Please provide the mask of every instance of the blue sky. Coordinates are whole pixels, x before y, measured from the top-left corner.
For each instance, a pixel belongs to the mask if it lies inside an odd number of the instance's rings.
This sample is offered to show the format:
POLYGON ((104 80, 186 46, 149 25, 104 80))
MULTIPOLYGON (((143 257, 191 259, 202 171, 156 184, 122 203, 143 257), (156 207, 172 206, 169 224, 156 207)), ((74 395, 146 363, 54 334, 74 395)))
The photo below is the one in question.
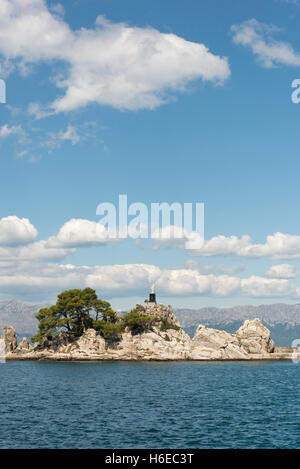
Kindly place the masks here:
POLYGON ((299 148, 300 106, 291 102, 291 82, 300 76, 300 48, 299 37, 300 5, 295 1, 191 1, 167 0, 163 2, 138 0, 45 2, 41 0, 0 0, 0 76, 7 84, 7 104, 0 104, 1 197, 0 202, 0 298, 18 298, 31 302, 50 302, 64 288, 91 286, 117 308, 127 308, 146 297, 150 283, 155 282, 160 302, 187 307, 300 301, 299 148), (181 202, 205 202, 205 246, 196 253, 165 242, 154 249, 152 243, 138 245, 132 240, 102 244, 90 239, 97 220, 96 207, 101 202, 117 202, 119 194, 128 194, 128 202, 181 202), (70 242, 70 234, 76 227, 78 240, 70 242))

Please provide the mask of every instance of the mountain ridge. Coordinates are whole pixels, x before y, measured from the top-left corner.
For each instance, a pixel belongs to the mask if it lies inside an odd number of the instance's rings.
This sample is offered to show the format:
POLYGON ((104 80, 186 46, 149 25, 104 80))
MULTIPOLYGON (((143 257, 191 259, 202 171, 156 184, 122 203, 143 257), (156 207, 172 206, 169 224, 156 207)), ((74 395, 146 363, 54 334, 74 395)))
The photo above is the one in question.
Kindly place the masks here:
POLYGON ((18 335, 22 335, 29 336, 33 334, 37 327, 38 322, 35 316, 41 308, 48 306, 44 304, 27 304, 19 300, 11 299, 13 300, 0 301, 0 327, 11 323, 16 330, 18 335))
POLYGON ((296 304, 292 305, 283 303, 276 303, 268 305, 264 304, 256 306, 250 305, 241 305, 223 308, 211 307, 203 307, 198 309, 184 308, 173 309, 183 328, 192 337, 199 323, 207 327, 222 329, 228 332, 232 333, 240 327, 244 320, 258 318, 270 329, 272 337, 279 346, 289 346, 293 340, 300 337, 300 305, 296 304))

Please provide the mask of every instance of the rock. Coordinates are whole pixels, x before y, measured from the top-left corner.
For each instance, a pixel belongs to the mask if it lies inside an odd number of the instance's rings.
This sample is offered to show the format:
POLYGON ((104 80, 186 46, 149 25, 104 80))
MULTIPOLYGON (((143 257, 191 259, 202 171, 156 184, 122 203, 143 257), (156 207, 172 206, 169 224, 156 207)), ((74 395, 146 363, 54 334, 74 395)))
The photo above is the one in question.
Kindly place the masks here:
POLYGON ((24 337, 17 347, 16 350, 16 351, 21 352, 29 352, 33 350, 33 349, 32 345, 31 345, 26 337, 24 337))
POLYGON ((58 351, 59 354, 67 354, 69 359, 85 359, 130 360, 169 360, 188 359, 190 338, 184 331, 172 329, 165 331, 161 331, 159 327, 154 327, 153 331, 132 335, 131 332, 125 332, 121 335, 120 340, 112 341, 107 341, 93 329, 88 329, 77 341, 58 351))
POLYGON ((251 320, 246 320, 242 326, 237 330, 236 335, 237 339, 239 340, 241 345, 247 353, 254 354, 270 353, 274 352, 275 346, 273 341, 270 337, 270 332, 261 322, 258 318, 251 320))
POLYGON ((3 338, 5 345, 5 349, 6 353, 13 352, 17 347, 17 340, 16 333, 15 329, 11 326, 4 326, 3 331, 3 338))
POLYGON ((57 336, 52 339, 45 338, 40 342, 35 345, 34 350, 37 351, 49 350, 54 351, 58 351, 62 348, 66 347, 69 343, 69 340, 67 335, 66 332, 62 331, 57 336))
POLYGON ((96 355, 100 355, 106 352, 106 342, 103 337, 96 333, 96 330, 92 329, 87 329, 84 333, 75 343, 71 345, 67 351, 72 354, 79 355, 77 354, 96 355))
POLYGON ((154 327, 153 330, 145 333, 133 335, 129 332, 122 333, 122 338, 114 349, 107 349, 107 353, 112 359, 143 360, 185 360, 189 359, 189 348, 191 340, 189 336, 181 329, 177 330, 173 329, 169 329, 166 331, 161 331, 159 327, 154 327))
POLYGON ((180 327, 180 324, 177 318, 174 313, 171 305, 170 304, 167 308, 165 305, 148 302, 145 308, 143 305, 139 304, 136 305, 136 309, 139 313, 143 314, 156 316, 160 320, 164 320, 171 324, 175 326, 180 327))
POLYGON ((203 325, 199 325, 191 344, 190 358, 195 360, 208 359, 243 359, 247 358, 247 352, 241 348, 238 340, 234 334, 230 334, 224 331, 207 328, 203 325))

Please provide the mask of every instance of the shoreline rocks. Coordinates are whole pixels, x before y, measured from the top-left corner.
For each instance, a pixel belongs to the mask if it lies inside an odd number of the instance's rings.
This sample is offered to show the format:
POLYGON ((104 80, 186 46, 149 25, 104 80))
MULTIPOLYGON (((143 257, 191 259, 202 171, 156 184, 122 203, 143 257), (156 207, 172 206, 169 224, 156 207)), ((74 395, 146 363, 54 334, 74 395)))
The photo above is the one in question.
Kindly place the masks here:
POLYGON ((3 336, 7 360, 42 360, 65 361, 98 361, 107 360, 148 361, 191 360, 196 361, 241 360, 292 360, 293 348, 275 348, 275 344, 270 337, 270 331, 263 325, 259 319, 246 320, 234 335, 223 331, 199 325, 192 339, 183 331, 171 306, 158 305, 154 303, 148 303, 147 306, 137 304, 136 309, 142 314, 150 314, 157 317, 157 321, 149 330, 139 334, 132 334, 129 330, 125 330, 118 340, 106 340, 93 329, 87 329, 77 341, 69 342, 67 335, 63 332, 51 341, 45 339, 33 347, 24 337, 18 346, 15 329, 11 326, 5 326, 3 336))

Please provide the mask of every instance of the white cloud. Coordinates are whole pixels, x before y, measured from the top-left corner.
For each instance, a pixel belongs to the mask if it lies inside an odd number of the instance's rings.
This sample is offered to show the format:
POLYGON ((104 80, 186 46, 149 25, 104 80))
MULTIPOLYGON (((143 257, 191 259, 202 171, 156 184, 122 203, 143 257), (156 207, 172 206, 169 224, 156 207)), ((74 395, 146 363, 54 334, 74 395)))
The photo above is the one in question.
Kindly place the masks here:
POLYGON ((65 14, 65 10, 62 4, 58 3, 50 5, 50 11, 51 11, 61 17, 63 17, 65 14))
POLYGON ((244 270, 245 266, 242 264, 234 265, 216 264, 203 265, 198 261, 194 259, 189 259, 184 262, 184 266, 187 268, 196 270, 201 273, 204 274, 215 273, 228 274, 232 275, 232 274, 240 272, 244 270))
MULTIPOLYGON (((187 261, 186 268, 163 269, 155 265, 147 264, 140 264, 77 266, 70 264, 64 265, 58 264, 67 256, 76 252, 76 248, 103 245, 105 241, 102 237, 106 229, 95 222, 82 219, 71 219, 63 225, 56 236, 52 236, 47 240, 34 241, 38 233, 28 219, 21 219, 15 216, 0 219, 0 293, 8 293, 21 297, 37 297, 41 300, 52 292, 56 293, 66 288, 90 286, 97 289, 104 296, 114 297, 143 296, 148 285, 154 281, 161 296, 194 296, 217 297, 241 296, 257 298, 283 298, 296 299, 300 298, 300 289, 287 280, 295 276, 294 266, 287 264, 272 265, 265 277, 253 275, 247 278, 242 278, 232 275, 242 266, 228 266, 221 264, 213 266, 202 266, 193 260, 187 261)), ((222 253, 239 255, 247 257, 278 256, 287 255, 300 257, 300 237, 278 233, 268 237, 265 244, 253 244, 249 236, 240 238, 220 236, 207 241, 203 249, 207 256, 218 255, 222 253)))
POLYGON ((293 235, 277 232, 272 235, 268 235, 264 244, 254 244, 249 235, 245 235, 240 238, 236 236, 226 237, 222 235, 217 236, 205 241, 203 246, 200 250, 191 252, 195 256, 204 256, 231 255, 248 258, 259 258, 268 257, 274 259, 295 259, 300 258, 300 235, 293 235))
MULTIPOLYGON (((232 256, 250 258, 295 259, 300 258, 300 235, 295 235, 285 234, 278 232, 271 235, 267 235, 265 243, 255 244, 249 235, 244 235, 240 238, 233 236, 227 237, 220 235, 204 241, 203 248, 196 250, 194 249, 189 251, 190 255, 198 257, 232 256)), ((114 238, 102 225, 97 222, 83 219, 71 219, 64 224, 60 229, 57 235, 51 236, 47 242, 48 247, 78 247, 102 245, 108 242, 121 242, 122 239, 114 238)), ((156 251, 163 247, 172 247, 184 249, 186 241, 194 240, 190 234, 177 227, 171 226, 159 231, 155 232, 152 240, 155 244, 151 247, 144 247, 141 239, 137 239, 136 245, 145 250, 151 250, 156 251)), ((224 273, 233 273, 241 269, 241 266, 228 267, 220 265, 217 270, 224 273)), ((148 226, 142 226, 140 231, 148 233, 148 226)), ((197 243, 201 241, 200 236, 195 233, 197 243)), ((132 233, 129 226, 129 232, 132 236, 132 233)))
POLYGON ((62 61, 69 65, 69 73, 62 79, 56 79, 56 85, 65 91, 65 95, 56 99, 47 110, 36 109, 39 118, 51 111, 55 113, 73 110, 91 103, 111 106, 118 109, 153 109, 168 101, 173 91, 184 90, 188 82, 199 79, 220 84, 230 76, 230 70, 227 59, 211 53, 204 44, 187 41, 177 35, 162 33, 150 27, 133 27, 123 23, 114 24, 99 15, 93 29, 82 28, 77 31, 71 30, 68 24, 59 16, 50 12, 43 0, 0 0, 0 51, 6 59, 16 60, 19 66, 44 61, 62 61))
POLYGON ((85 280, 86 285, 90 285, 93 288, 101 289, 101 290, 117 296, 129 296, 135 293, 141 292, 145 290, 145 286, 149 286, 159 278, 161 272, 158 266, 143 264, 124 264, 126 265, 95 266, 92 273, 88 274, 85 280))
POLYGON ((279 41, 273 38, 274 33, 280 32, 281 30, 274 26, 258 22, 256 19, 251 19, 238 24, 230 26, 233 33, 233 43, 241 45, 250 48, 253 53, 257 58, 259 63, 264 67, 269 68, 281 64, 291 66, 300 66, 300 54, 294 51, 292 45, 287 42, 279 41))
MULTIPOLYGON (((126 238, 119 238, 98 222, 84 219, 70 219, 60 228, 57 234, 39 242, 33 243, 37 235, 37 230, 28 219, 21 219, 15 216, 10 216, 0 219, 0 245, 9 246, 15 246, 25 244, 30 244, 26 249, 34 252, 52 250, 56 248, 61 251, 76 248, 103 245, 109 242, 120 242, 126 238)), ((265 243, 255 244, 249 235, 244 235, 240 238, 233 236, 227 237, 220 235, 204 241, 203 247, 198 250, 190 250, 189 254, 197 257, 234 256, 248 258, 262 258, 266 257, 274 259, 300 259, 300 235, 277 233, 267 236, 265 243)), ((172 226, 170 230, 162 230, 159 237, 154 237, 155 247, 150 249, 156 250, 163 246, 172 246, 177 248, 184 249, 184 242, 190 239, 187 233, 172 226), (183 234, 183 238, 179 237, 183 234)), ((243 266, 226 266, 221 264, 216 266, 206 266, 206 272, 213 267, 213 272, 232 273, 242 270, 243 266)), ((197 267, 193 261, 188 261, 187 267, 196 267, 201 270, 201 266, 197 267)), ((139 231, 148 233, 148 227, 143 225, 139 231)), ((133 228, 129 226, 129 235, 133 235, 133 228)), ((25 253, 25 248, 20 248, 25 253)), ((44 253, 42 257, 48 257, 44 253)), ((139 242, 135 245, 140 246, 139 242)))
POLYGON ((251 237, 248 235, 243 235, 240 240, 237 236, 226 237, 222 235, 219 235, 214 237, 209 240, 205 240, 202 248, 198 252, 193 252, 194 256, 198 254, 202 256, 212 256, 233 254, 238 255, 246 248, 251 244, 251 237))
POLYGON ((42 146, 44 146, 48 147, 53 150, 54 148, 58 148, 60 147, 62 142, 66 141, 70 141, 74 146, 80 142, 80 137, 77 130, 73 125, 69 124, 65 130, 61 130, 57 133, 53 132, 49 133, 48 139, 46 141, 42 143, 42 146))
POLYGON ((294 266, 290 264, 280 264, 278 265, 274 265, 269 268, 265 275, 268 277, 275 278, 286 278, 286 279, 290 278, 294 278, 296 277, 296 273, 295 266, 294 266))
POLYGON ((299 293, 296 288, 291 285, 286 279, 267 279, 263 277, 253 275, 249 278, 240 280, 240 285, 242 293, 246 296, 251 297, 298 297, 299 293))
POLYGON ((25 157, 28 153, 28 150, 22 150, 18 152, 17 152, 15 156, 16 159, 21 159, 25 157))
POLYGON ((0 274, 0 292, 13 295, 14 298, 19 297, 17 298, 39 301, 46 301, 65 289, 78 287, 79 288, 84 287, 84 277, 82 268, 70 269, 66 268, 66 266, 57 265, 51 266, 53 268, 44 267, 43 269, 39 268, 39 270, 30 269, 29 265, 25 268, 23 264, 16 273, 0 274))
POLYGON ((106 228, 102 225, 100 223, 84 219, 71 219, 64 224, 60 229, 57 235, 50 237, 47 243, 48 247, 85 247, 98 245, 102 245, 108 242, 117 242, 119 239, 107 237, 109 234, 106 228))
POLYGON ((40 262, 47 261, 54 261, 63 259, 69 254, 75 253, 75 249, 73 248, 54 246, 50 246, 47 240, 42 240, 30 244, 27 246, 23 246, 18 248, 0 249, 0 259, 8 260, 27 261, 36 261, 40 262))
POLYGON ((11 135, 24 135, 24 132, 21 126, 20 125, 16 126, 10 126, 7 124, 6 124, 1 127, 0 128, 0 140, 1 138, 3 139, 8 137, 11 135))
POLYGON ((179 226, 173 225, 168 225, 161 228, 158 228, 151 233, 151 239, 157 244, 151 249, 156 250, 161 246, 176 246, 182 249, 199 249, 203 244, 203 238, 198 232, 194 231, 189 231, 179 226))
POLYGON ((71 125, 68 125, 67 129, 63 132, 59 132, 59 138, 63 141, 69 140, 72 144, 73 145, 77 144, 80 140, 80 138, 75 127, 71 125))
POLYGON ((28 158, 27 162, 32 164, 36 163, 40 161, 42 157, 41 155, 32 155, 28 158))
POLYGON ((160 297, 169 296, 239 297, 243 296, 255 298, 300 298, 300 289, 295 287, 285 279, 267 279, 263 277, 253 276, 243 279, 226 275, 217 276, 212 274, 204 275, 192 269, 183 269, 165 270, 150 264, 138 264, 82 266, 54 264, 50 263, 38 264, 30 262, 18 262, 13 267, 0 264, 0 293, 12 293, 19 296, 38 295, 39 302, 51 292, 57 293, 63 289, 70 288, 81 288, 88 286, 96 289, 102 297, 121 297, 140 296, 142 300, 152 282, 155 282, 160 297))
POLYGON ((141 293, 145 290, 145 286, 149 285, 154 281, 161 296, 186 296, 190 295, 195 296, 221 297, 234 296, 265 297, 298 297, 299 293, 295 287, 289 284, 288 280, 282 279, 267 279, 263 277, 253 276, 243 279, 226 275, 217 276, 212 274, 204 275, 193 269, 187 269, 161 270, 157 266, 144 264, 130 265, 96 266, 93 271, 86 278, 85 282, 92 287, 106 292, 110 295, 117 296, 130 296, 133 294, 141 293))
POLYGON ((24 218, 21 219, 16 216, 10 216, 0 219, 0 246, 10 246, 25 245, 31 243, 36 238, 37 234, 36 228, 32 225, 28 219, 24 218))

